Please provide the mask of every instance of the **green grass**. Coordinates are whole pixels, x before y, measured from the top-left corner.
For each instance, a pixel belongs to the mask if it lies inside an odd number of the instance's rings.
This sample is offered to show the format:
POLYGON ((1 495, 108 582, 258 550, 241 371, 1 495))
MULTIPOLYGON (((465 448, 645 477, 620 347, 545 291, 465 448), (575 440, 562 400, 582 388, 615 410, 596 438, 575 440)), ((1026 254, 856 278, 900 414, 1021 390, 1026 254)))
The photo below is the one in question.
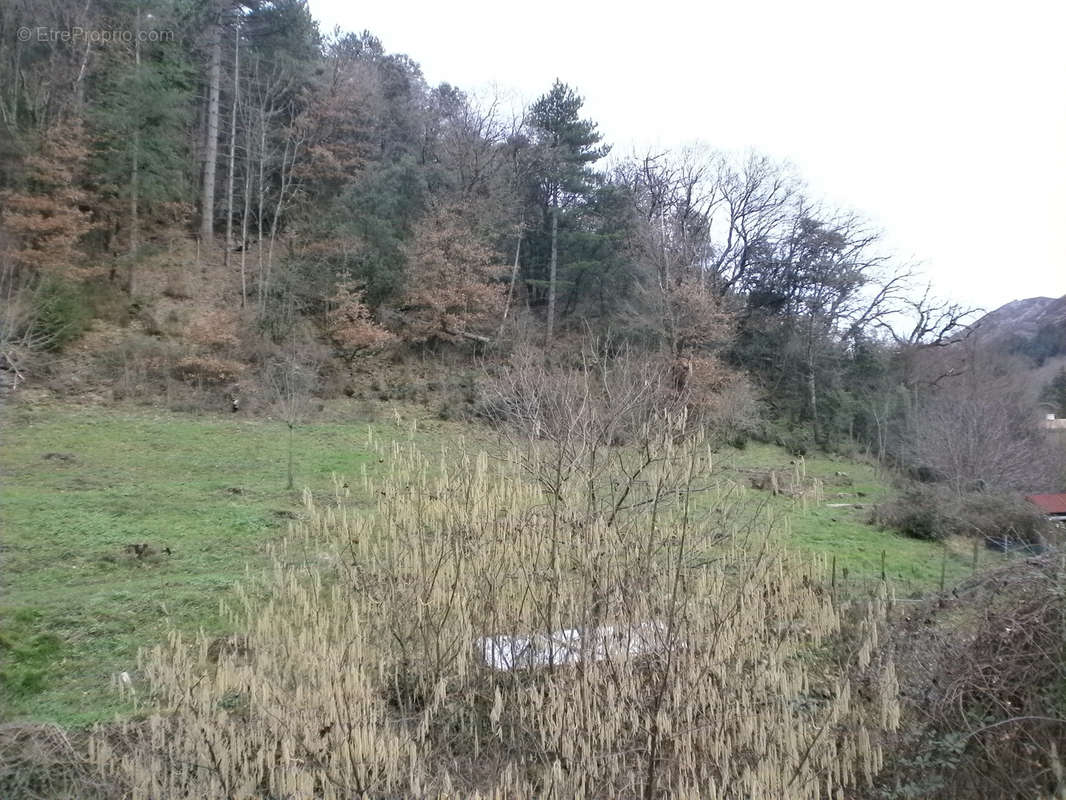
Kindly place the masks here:
MULTIPOLYGON (((247 570, 264 565, 268 545, 284 535, 289 517, 300 508, 300 492, 285 490, 286 434, 281 423, 143 410, 50 404, 35 406, 13 404, 3 414, 3 568, 0 601, 0 717, 78 725, 104 719, 131 709, 112 687, 113 675, 135 669, 137 648, 163 641, 169 630, 225 632, 218 608, 247 570), (135 542, 172 552, 139 559, 124 549, 135 542)), ((751 491, 746 502, 766 505, 788 518, 796 543, 809 550, 834 555, 856 580, 879 576, 881 552, 886 549, 889 576, 909 587, 927 588, 939 581, 942 547, 881 532, 865 524, 866 511, 812 507, 803 513, 794 501, 751 491)), ((296 436, 295 483, 323 496, 332 492, 332 473, 357 477, 362 469, 383 469, 366 445, 369 428, 382 440, 412 436, 409 423, 361 421, 343 406, 331 410, 336 421, 301 426, 296 436)), ((863 492, 865 504, 886 493, 886 487, 869 465, 817 456, 805 460, 806 472, 826 480, 826 503, 838 492, 863 492), (851 487, 840 486, 839 470, 847 472, 851 487)), ((777 447, 751 445, 719 455, 724 474, 743 482, 746 469, 789 466, 790 457, 777 447)), ((480 429, 422 419, 415 439, 421 448, 435 449, 480 429)), ((963 557, 949 558, 949 582, 967 570, 963 557)))
MULTIPOLYGON (((950 586, 972 572, 971 559, 960 550, 938 543, 913 539, 868 524, 871 505, 891 494, 887 478, 880 475, 873 464, 815 453, 802 459, 802 467, 808 477, 821 479, 824 489, 824 501, 819 504, 810 503, 805 511, 790 498, 772 498, 766 492, 752 492, 747 501, 766 504, 780 515, 787 517, 792 541, 801 548, 835 558, 840 579, 860 583, 880 579, 883 553, 885 572, 900 594, 914 594, 939 586, 942 567, 945 574, 945 585, 950 586), (839 507, 829 507, 830 503, 847 504, 839 507)), ((721 455, 721 466, 739 482, 743 482, 748 470, 776 468, 785 470, 792 469, 799 460, 772 445, 750 444, 743 449, 727 451, 721 455)), ((996 558, 994 554, 981 553, 984 559, 996 558)))
MULTIPOLYGON (((263 565, 268 544, 284 534, 289 517, 300 508, 300 491, 285 491, 286 438, 281 423, 121 409, 51 405, 34 408, 16 405, 6 410, 3 421, 3 583, 0 601, 0 719, 28 718, 74 724, 103 719, 128 708, 110 685, 116 672, 135 669, 137 647, 163 641, 169 629, 223 631, 217 608, 249 566, 263 565), (142 559, 126 552, 127 544, 148 543, 158 554, 142 559)), ((296 435, 295 484, 323 495, 332 492, 332 473, 357 477, 363 465, 379 466, 366 447, 368 424, 351 421, 299 427, 296 435)), ((444 425, 429 423, 418 435, 427 447, 454 436, 444 425)), ((390 422, 372 425, 383 438, 404 437, 408 431, 390 422)))

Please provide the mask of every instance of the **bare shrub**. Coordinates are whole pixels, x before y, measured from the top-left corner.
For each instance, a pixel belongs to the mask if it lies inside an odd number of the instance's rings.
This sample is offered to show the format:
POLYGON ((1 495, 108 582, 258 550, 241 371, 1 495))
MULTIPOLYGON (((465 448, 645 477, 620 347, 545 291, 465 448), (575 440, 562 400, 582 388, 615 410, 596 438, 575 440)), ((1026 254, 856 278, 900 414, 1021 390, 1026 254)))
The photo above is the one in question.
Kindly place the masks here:
POLYGON ((192 291, 189 287, 189 283, 187 275, 182 271, 176 270, 172 270, 167 273, 164 285, 161 294, 166 297, 175 300, 187 300, 192 299, 193 295, 192 291))
POLYGON ((365 291, 351 280, 338 282, 333 295, 328 300, 330 306, 326 315, 327 331, 330 338, 343 356, 350 359, 361 353, 377 351, 395 339, 393 335, 375 322, 369 309, 364 300, 365 291))
POLYGON ((679 409, 681 405, 673 395, 670 375, 659 363, 627 351, 615 358, 589 351, 575 357, 572 364, 552 364, 546 361, 541 351, 527 346, 516 351, 509 366, 483 385, 482 415, 490 421, 503 425, 531 440, 567 441, 581 447, 602 447, 627 441, 651 420, 679 409))
POLYGON ((313 394, 319 384, 319 371, 324 355, 309 331, 294 327, 290 335, 290 345, 286 352, 275 357, 266 367, 266 382, 269 387, 272 408, 285 423, 288 429, 287 456, 287 489, 294 489, 293 466, 294 435, 296 426, 305 420, 311 410, 313 394))
POLYGON ((627 797, 690 796, 804 798, 839 796, 871 781, 881 766, 880 732, 897 725, 895 681, 889 653, 872 665, 885 612, 884 595, 850 609, 836 605, 826 588, 825 568, 784 552, 761 516, 743 522, 725 500, 738 489, 717 480, 705 440, 675 436, 682 422, 668 420, 641 440, 651 456, 637 477, 620 461, 612 472, 592 473, 589 460, 559 473, 557 447, 512 449, 496 458, 461 449, 436 464, 411 447, 374 445, 385 472, 379 481, 364 475, 360 495, 378 499, 373 515, 357 512, 342 487, 330 508, 307 497, 307 518, 277 555, 268 586, 248 590, 230 616, 248 643, 239 657, 219 650, 214 664, 208 636, 189 642, 176 635, 142 659, 153 708, 143 734, 123 753, 102 739, 93 750, 102 771, 129 780, 131 798, 281 796, 334 798, 403 796, 526 797, 627 797), (493 669, 487 657, 497 636, 539 636, 547 655, 541 668, 493 669), (848 675, 854 670, 872 670, 879 688, 867 702, 855 695, 848 675), (839 659, 812 667, 811 655, 830 645, 839 659), (583 638, 580 658, 557 641, 560 635, 583 638), (533 474, 559 477, 550 488, 528 478, 533 474), (710 510, 695 503, 700 495, 717 498, 710 510))
POLYGON ((517 346, 508 366, 482 381, 479 416, 535 439, 566 440, 600 447, 617 445, 640 437, 649 424, 659 424, 665 416, 683 420, 689 432, 702 426, 710 438, 735 440, 755 429, 758 419, 756 395, 746 377, 710 356, 678 360, 659 354, 639 354, 625 347, 613 353, 610 341, 584 339, 582 348, 569 357, 564 355, 551 362, 535 347, 517 346))
POLYGON ((958 493, 986 490, 1053 491, 1060 489, 1066 467, 1062 448, 1054 445, 1037 426, 1036 404, 1024 382, 1002 365, 979 365, 969 373, 944 383, 918 411, 908 445, 912 463, 953 488, 958 493))
POLYGON ((211 309, 198 314, 186 326, 184 339, 193 344, 217 352, 236 347, 240 342, 241 318, 235 311, 220 309, 211 309))
POLYGON ((19 278, 12 266, 6 266, 0 272, 0 288, 2 295, 0 306, 0 368, 10 374, 9 382, 15 389, 25 378, 36 355, 51 348, 53 337, 39 324, 36 304, 34 298, 36 287, 19 278))
POLYGON ((0 230, 0 375, 14 389, 33 372, 45 353, 58 350, 81 334, 86 326, 90 316, 89 308, 76 288, 52 277, 44 277, 29 270, 17 268, 12 258, 4 249, 3 232, 0 230))
MULTIPOLYGON (((169 396, 169 385, 174 382, 174 366, 182 356, 182 348, 176 342, 151 336, 141 332, 123 330, 110 340, 94 348, 89 365, 91 372, 91 382, 110 384, 114 399, 139 399, 169 396)), ((59 391, 74 391, 76 384, 71 382, 77 375, 77 364, 60 371, 50 383, 59 391)))
POLYGON ((746 375, 730 367, 717 358, 706 355, 693 360, 691 374, 685 386, 684 398, 691 418, 706 426, 718 436, 735 444, 742 443, 758 429, 760 420, 758 396, 754 387, 746 375))
POLYGON ((178 360, 174 367, 174 375, 178 378, 212 386, 221 386, 232 383, 240 377, 246 369, 246 365, 234 360, 213 356, 189 355, 178 360))
POLYGON ((1058 761, 1066 735, 1066 703, 1061 692, 1066 678, 1064 627, 1063 561, 1058 553, 1035 558, 1019 560, 972 578, 953 592, 910 611, 894 625, 889 638, 896 655, 903 699, 901 731, 889 749, 888 767, 871 797, 958 800, 975 797, 997 799, 1060 797, 1066 788, 1058 761))
POLYGON ((948 537, 949 531, 941 506, 940 499, 936 491, 927 487, 916 486, 910 487, 891 499, 876 506, 871 515, 871 522, 881 527, 895 530, 902 534, 916 539, 939 540, 948 537))
POLYGON ((85 734, 70 733, 55 725, 9 724, 0 727, 0 795, 7 800, 49 800, 62 797, 76 797, 80 800, 109 800, 122 794, 122 786, 112 779, 102 777, 89 758, 86 749, 85 734))

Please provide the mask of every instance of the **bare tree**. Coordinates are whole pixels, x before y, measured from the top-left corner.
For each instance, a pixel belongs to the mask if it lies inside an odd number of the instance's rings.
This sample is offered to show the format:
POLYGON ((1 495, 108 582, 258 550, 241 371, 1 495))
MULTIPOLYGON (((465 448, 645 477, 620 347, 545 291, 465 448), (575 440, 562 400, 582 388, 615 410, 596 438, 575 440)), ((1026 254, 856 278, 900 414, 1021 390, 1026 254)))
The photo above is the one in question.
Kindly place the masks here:
MULTIPOLYGON (((131 157, 129 200, 130 206, 129 268, 128 272, 127 291, 130 296, 134 296, 134 265, 138 255, 140 234, 139 198, 140 180, 140 127, 134 127, 131 157)), ((135 16, 134 57, 135 69, 139 74, 141 67, 140 30, 141 20, 141 9, 138 5, 135 16)))
POLYGON ((251 204, 253 181, 252 165, 253 161, 253 131, 255 123, 250 107, 246 102, 239 105, 243 111, 244 138, 243 183, 243 204, 241 218, 240 272, 241 276, 241 309, 247 305, 248 288, 247 283, 247 257, 249 245, 248 236, 248 227, 251 204))
POLYGON ((319 357, 308 341, 301 343, 297 326, 293 325, 290 335, 290 341, 287 354, 272 361, 269 370, 269 379, 274 407, 288 429, 287 452, 286 488, 290 490, 294 488, 293 460, 294 456, 294 436, 297 425, 304 421, 310 409, 314 391, 318 383, 319 357))
POLYGON ((0 375, 6 374, 3 383, 13 389, 17 388, 32 368, 34 358, 43 351, 53 347, 64 331, 48 330, 41 324, 40 313, 41 307, 42 279, 30 271, 18 269, 4 253, 0 251, 0 346, 0 375))
POLYGON ((615 177, 627 186, 632 196, 637 219, 631 253, 644 267, 645 283, 637 294, 645 320, 643 326, 652 331, 675 359, 686 358, 691 352, 717 345, 729 327, 721 306, 719 295, 709 287, 706 278, 713 247, 710 227, 712 215, 721 198, 712 177, 712 166, 689 150, 677 156, 651 153, 618 169, 615 177))
MULTIPOLYGON (((239 18, 235 25, 234 42, 233 82, 230 114, 230 129, 226 208, 226 245, 224 263, 228 269, 233 248, 233 212, 237 134, 237 122, 240 100, 240 23, 239 18)), ((242 306, 244 301, 245 288, 243 270, 242 273, 242 306)))
POLYGON ((1063 478, 1064 455, 1038 427, 1035 399, 1010 365, 994 355, 977 356, 970 372, 944 381, 918 408, 909 443, 912 461, 950 484, 957 493, 984 489, 1033 491, 1060 489, 1063 478))
POLYGON ((282 155, 278 170, 279 180, 270 227, 266 263, 261 294, 261 307, 265 305, 271 282, 273 268, 275 247, 279 230, 279 224, 283 213, 294 192, 294 175, 296 164, 302 153, 302 149, 306 142, 304 132, 296 123, 286 128, 282 155))
POLYGON ((777 241, 785 237, 798 208, 803 205, 799 182, 787 167, 753 152, 740 163, 724 153, 694 146, 677 152, 648 153, 618 167, 615 178, 631 190, 641 217, 657 229, 665 268, 670 261, 697 271, 708 286, 721 296, 744 288, 756 259, 777 241))
MULTIPOLYGON (((246 237, 248 219, 253 193, 250 187, 254 183, 255 210, 252 214, 256 230, 256 294, 258 311, 263 314, 270 285, 270 260, 273 250, 267 251, 268 206, 271 199, 275 199, 275 220, 274 231, 284 203, 284 194, 278 198, 270 198, 270 174, 274 169, 278 157, 272 135, 276 122, 283 109, 278 108, 289 84, 288 75, 277 69, 264 70, 257 56, 252 63, 250 80, 241 104, 246 104, 245 210, 242 228, 246 237)), ((245 280, 245 254, 242 250, 242 280, 245 280)), ((244 250, 249 246, 245 238, 244 250)))
POLYGON ((912 295, 902 298, 903 307, 902 313, 908 323, 904 326, 881 324, 881 328, 888 332, 897 345, 910 348, 945 347, 959 343, 967 337, 972 329, 973 317, 983 310, 933 297, 931 284, 926 284, 920 295, 912 295))
POLYGON ((721 200, 716 206, 711 225, 716 237, 707 276, 717 291, 724 295, 744 285, 759 254, 786 231, 797 207, 803 204, 800 183, 786 167, 775 163, 767 157, 751 153, 739 168, 723 156, 716 157, 713 180, 721 200))
POLYGON ((204 153, 201 188, 201 216, 200 235, 205 245, 209 244, 214 232, 214 213, 215 181, 218 153, 219 117, 219 106, 221 75, 222 41, 222 12, 221 3, 216 1, 211 7, 212 16, 208 23, 208 70, 204 153))

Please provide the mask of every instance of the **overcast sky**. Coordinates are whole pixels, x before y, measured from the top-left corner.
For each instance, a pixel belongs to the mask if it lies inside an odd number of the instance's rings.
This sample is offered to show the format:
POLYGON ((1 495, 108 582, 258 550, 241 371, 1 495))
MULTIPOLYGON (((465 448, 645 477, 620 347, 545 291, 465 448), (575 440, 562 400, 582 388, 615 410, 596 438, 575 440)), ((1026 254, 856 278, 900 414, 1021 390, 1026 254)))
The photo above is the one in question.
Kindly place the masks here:
POLYGON ((789 0, 741 0, 697 3, 657 0, 631 7, 623 3, 574 0, 437 2, 309 0, 322 29, 371 30, 390 52, 404 52, 419 63, 431 85, 446 81, 476 94, 494 86, 528 102, 545 92, 557 76, 586 97, 585 110, 620 154, 653 146, 670 147, 698 141, 722 149, 755 149, 793 163, 816 197, 859 212, 883 229, 895 254, 919 263, 943 295, 990 309, 1016 298, 1066 295, 1066 2, 1059 0, 1000 2, 941 0, 789 0))

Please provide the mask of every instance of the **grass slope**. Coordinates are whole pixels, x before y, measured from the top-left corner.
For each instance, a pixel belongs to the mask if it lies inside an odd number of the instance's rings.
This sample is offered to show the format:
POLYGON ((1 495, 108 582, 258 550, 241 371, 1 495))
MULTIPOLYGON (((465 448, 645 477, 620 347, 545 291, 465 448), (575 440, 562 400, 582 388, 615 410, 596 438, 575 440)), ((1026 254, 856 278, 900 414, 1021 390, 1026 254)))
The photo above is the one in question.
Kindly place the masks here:
MULTIPOLYGON (((872 464, 816 453, 802 459, 802 466, 807 476, 822 481, 825 500, 820 504, 809 503, 805 509, 789 498, 772 498, 765 492, 753 492, 747 502, 755 502, 755 497, 788 519, 793 542, 804 549, 836 559, 842 581, 847 573, 850 580, 861 582, 880 578, 882 552, 885 556, 885 572, 900 594, 912 594, 938 587, 943 567, 946 586, 950 586, 973 571, 969 547, 949 546, 918 540, 881 530, 868 524, 871 505, 886 497, 891 490, 872 464)), ((779 448, 763 444, 749 444, 746 448, 723 453, 722 464, 738 483, 745 483, 745 477, 753 470, 777 469, 788 472, 798 459, 791 458, 779 448)), ((980 559, 991 559, 993 554, 981 552, 980 559)))
MULTIPOLYGON (((69 724, 101 719, 125 707, 109 686, 114 673, 135 668, 137 647, 163 640, 169 628, 221 630, 218 605, 249 565, 261 564, 268 544, 284 533, 288 519, 299 507, 300 491, 285 491, 285 426, 271 422, 70 406, 12 407, 4 413, 3 472, 3 579, 0 616, 0 716, 27 717, 69 724), (124 550, 130 543, 148 543, 157 553, 142 560, 124 550)), ((368 425, 332 423, 301 427, 296 434, 296 483, 317 493, 331 492, 331 473, 356 475, 371 458, 366 445, 368 425)), ((404 430, 393 424, 374 424, 381 437, 400 437, 404 430)), ((423 432, 427 447, 442 439, 439 433, 423 432)))
MULTIPOLYGON (((282 424, 231 417, 204 417, 136 409, 14 404, 4 411, 2 516, 4 525, 2 595, 0 599, 0 717, 76 725, 104 719, 129 709, 112 687, 113 675, 135 668, 137 648, 163 640, 169 630, 223 632, 218 606, 247 571, 264 563, 267 546, 285 532, 287 519, 299 508, 300 492, 285 490, 286 434, 282 424), (134 542, 172 550, 141 559, 125 551, 134 542)), ((833 556, 857 579, 879 575, 881 551, 887 549, 889 575, 911 589, 934 586, 941 570, 941 547, 880 532, 863 523, 865 511, 818 506, 804 511, 793 500, 750 491, 747 502, 765 505, 787 517, 798 545, 833 556)), ((459 425, 422 420, 417 433, 397 423, 325 422, 300 427, 296 437, 296 484, 319 494, 332 491, 332 473, 351 476, 380 467, 367 446, 368 430, 380 439, 415 437, 419 446, 436 450, 473 429, 459 425)), ((835 472, 848 471, 851 493, 863 491, 867 503, 886 491, 871 467, 817 456, 804 462, 808 474, 825 479, 827 503, 833 499, 835 472)), ((743 484, 747 470, 788 465, 789 457, 778 448, 754 445, 722 454, 723 475, 743 484)), ((948 559, 949 581, 968 570, 962 556, 948 559)))

